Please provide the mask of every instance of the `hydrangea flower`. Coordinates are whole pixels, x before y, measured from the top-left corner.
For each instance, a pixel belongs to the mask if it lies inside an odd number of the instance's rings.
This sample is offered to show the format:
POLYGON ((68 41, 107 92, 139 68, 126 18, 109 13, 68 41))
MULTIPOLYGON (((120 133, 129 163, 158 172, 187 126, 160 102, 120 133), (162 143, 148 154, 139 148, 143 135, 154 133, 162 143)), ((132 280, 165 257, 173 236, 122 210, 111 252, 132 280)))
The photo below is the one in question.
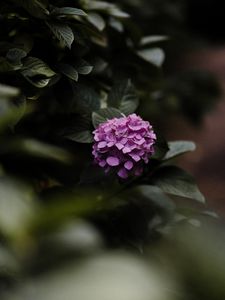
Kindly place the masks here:
POLYGON ((93 153, 95 162, 107 172, 108 172, 112 169, 116 170, 118 176, 125 179, 131 176, 138 176, 142 174, 143 170, 143 163, 147 164, 150 158, 154 153, 154 145, 156 138, 156 136, 149 122, 144 120, 135 114, 118 118, 110 119, 100 125, 93 133, 94 137, 93 153))

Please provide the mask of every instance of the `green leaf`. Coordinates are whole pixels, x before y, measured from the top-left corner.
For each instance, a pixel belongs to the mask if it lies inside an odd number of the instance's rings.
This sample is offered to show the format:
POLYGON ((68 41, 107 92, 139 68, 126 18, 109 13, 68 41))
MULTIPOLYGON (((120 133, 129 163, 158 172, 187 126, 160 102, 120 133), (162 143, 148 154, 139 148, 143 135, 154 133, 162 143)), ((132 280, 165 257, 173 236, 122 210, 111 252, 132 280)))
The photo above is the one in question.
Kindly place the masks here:
POLYGON ((75 81, 78 81, 78 78, 79 76, 77 71, 73 66, 68 64, 61 63, 57 65, 57 67, 60 71, 63 74, 69 78, 75 81))
POLYGON ((107 108, 101 109, 97 111, 92 113, 92 121, 95 128, 99 126, 100 124, 105 122, 106 121, 116 117, 117 118, 123 117, 123 116, 119 110, 115 108, 109 107, 107 108))
POLYGON ((81 59, 75 64, 74 65, 74 66, 79 74, 83 75, 87 75, 92 72, 93 68, 94 67, 89 64, 89 63, 82 59, 81 59))
POLYGON ((158 186, 150 185, 137 185, 137 186, 130 188, 127 190, 125 190, 124 195, 127 195, 130 202, 132 200, 141 203, 141 201, 144 201, 148 203, 159 211, 160 211, 162 215, 164 215, 168 217, 172 215, 174 211, 175 207, 174 203, 171 200, 158 186))
POLYGON ((41 60, 37 58, 33 57, 29 57, 24 60, 24 65, 22 69, 21 70, 21 74, 33 85, 37 87, 41 88, 47 85, 52 77, 57 74, 48 66, 48 65, 41 60))
POLYGON ((128 80, 124 80, 117 83, 115 85, 110 92, 108 98, 108 103, 110 106, 118 108, 120 111, 127 115, 128 115, 134 112, 137 108, 139 104, 139 100, 134 87, 129 78, 128 80))
POLYGON ((68 25, 60 23, 52 22, 46 22, 46 23, 56 38, 61 42, 64 47, 68 47, 70 49, 72 44, 74 40, 74 35, 72 30, 68 25))
POLYGON ((149 48, 151 49, 146 49, 140 50, 137 52, 138 56, 150 63, 156 66, 157 67, 161 67, 165 59, 165 55, 163 50, 159 48, 149 48))
POLYGON ((18 48, 12 48, 7 52, 6 57, 11 63, 16 64, 21 64, 21 58, 22 60, 25 56, 26 58, 27 53, 22 49, 18 48))
POLYGON ((71 7, 63 7, 59 8, 55 8, 51 11, 51 15, 56 16, 70 15, 75 16, 87 16, 87 14, 82 10, 77 8, 71 7))
POLYGON ((196 146, 194 142, 188 141, 173 141, 168 143, 169 149, 169 150, 166 154, 164 158, 164 160, 168 160, 180 155, 187 152, 194 151, 196 148, 196 146))
POLYGON ((13 64, 10 62, 4 57, 0 57, 0 73, 5 73, 18 70, 21 69, 22 65, 23 64, 13 64))
POLYGON ((157 136, 156 142, 154 146, 155 152, 153 156, 151 158, 153 159, 160 160, 164 158, 169 149, 168 143, 167 142, 163 136, 158 132, 156 132, 156 138, 157 136))
POLYGON ((96 13, 92 12, 88 14, 87 19, 90 23, 100 31, 104 30, 104 29, 106 25, 105 21, 102 16, 96 13))
POLYGON ((152 182, 159 187, 166 193, 173 195, 192 199, 200 202, 203 203, 205 202, 205 198, 199 190, 194 180, 194 178, 183 170, 177 167, 173 166, 167 166, 161 168, 153 174, 152 182))
POLYGON ((80 143, 92 143, 93 141, 93 136, 91 132, 91 131, 86 130, 84 131, 83 131, 71 133, 65 136, 67 139, 80 143))
POLYGON ((90 86, 89 87, 85 85, 81 84, 72 84, 73 92, 73 96, 75 104, 75 111, 82 114, 92 113, 94 111, 99 109, 100 107, 100 98, 97 92, 90 86))
POLYGON ((13 0, 13 2, 21 6, 31 15, 36 18, 45 19, 48 17, 49 13, 49 11, 47 10, 45 5, 43 1, 41 0, 13 0))

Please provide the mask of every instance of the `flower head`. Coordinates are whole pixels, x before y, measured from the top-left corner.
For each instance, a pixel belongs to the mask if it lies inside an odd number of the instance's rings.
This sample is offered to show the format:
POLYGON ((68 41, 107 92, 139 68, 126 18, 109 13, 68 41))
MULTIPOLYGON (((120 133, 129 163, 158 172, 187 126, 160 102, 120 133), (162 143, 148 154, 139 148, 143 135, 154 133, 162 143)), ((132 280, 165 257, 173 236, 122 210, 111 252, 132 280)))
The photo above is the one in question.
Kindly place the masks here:
POLYGON ((154 145, 156 138, 156 136, 149 122, 143 120, 135 114, 132 114, 126 117, 114 118, 103 123, 93 132, 94 136, 93 154, 95 159, 95 162, 107 172, 113 169, 117 171, 118 176, 125 179, 131 175, 134 176, 138 176, 142 174, 143 170, 143 163, 147 164, 149 162, 149 158, 154 154, 154 145))

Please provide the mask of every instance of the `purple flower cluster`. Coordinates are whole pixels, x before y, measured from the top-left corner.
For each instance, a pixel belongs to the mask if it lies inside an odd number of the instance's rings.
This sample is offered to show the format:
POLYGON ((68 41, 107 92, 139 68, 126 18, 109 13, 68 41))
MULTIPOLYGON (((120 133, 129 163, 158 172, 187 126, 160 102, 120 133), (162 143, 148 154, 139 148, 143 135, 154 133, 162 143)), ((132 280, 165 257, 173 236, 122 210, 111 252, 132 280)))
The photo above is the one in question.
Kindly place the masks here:
POLYGON ((148 121, 143 121, 140 117, 135 114, 132 114, 127 117, 114 118, 103 123, 93 132, 95 141, 92 154, 94 155, 95 161, 100 167, 104 168, 106 173, 112 169, 112 168, 116 170, 119 177, 124 178, 124 179, 130 176, 138 176, 142 174, 143 170, 143 163, 147 164, 154 151, 154 145, 156 137, 151 125, 148 121))

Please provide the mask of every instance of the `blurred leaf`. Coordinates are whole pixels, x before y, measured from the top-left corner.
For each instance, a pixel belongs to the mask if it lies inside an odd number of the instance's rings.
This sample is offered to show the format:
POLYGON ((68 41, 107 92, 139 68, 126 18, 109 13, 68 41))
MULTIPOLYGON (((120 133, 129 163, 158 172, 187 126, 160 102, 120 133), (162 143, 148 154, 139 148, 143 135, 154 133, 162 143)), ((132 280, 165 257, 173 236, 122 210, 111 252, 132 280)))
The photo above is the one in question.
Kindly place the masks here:
POLYGON ((21 156, 25 155, 27 157, 43 159, 52 160, 56 161, 56 162, 69 164, 73 158, 72 158, 71 154, 64 150, 64 149, 51 145, 32 139, 13 139, 15 140, 8 141, 0 151, 0 153, 13 153, 17 155, 21 156))
POLYGON ((139 104, 139 100, 137 94, 133 85, 130 79, 126 80, 123 80, 116 83, 111 90, 108 97, 108 102, 109 106, 115 107, 125 114, 128 115, 134 112, 137 108, 139 104))
POLYGON ((169 147, 169 151, 166 154, 164 158, 164 160, 168 160, 182 154, 188 152, 193 151, 197 148, 196 147, 195 143, 194 143, 190 141, 174 141, 172 142, 168 142, 169 147))
POLYGON ((102 123, 113 118, 118 118, 123 117, 123 116, 119 110, 115 108, 109 107, 107 108, 101 109, 97 111, 92 113, 92 121, 95 128, 99 126, 102 123))
POLYGON ((111 17, 109 21, 110 26, 116 30, 117 31, 121 33, 124 32, 124 28, 123 24, 120 20, 115 18, 116 17, 111 17))
POLYGON ((160 168, 158 171, 157 170, 154 174, 152 180, 154 184, 158 186, 166 193, 177 196, 188 198, 199 201, 199 202, 204 203, 205 199, 201 192, 199 190, 194 180, 194 178, 183 170, 177 167, 173 166, 168 166, 160 168))
POLYGON ((104 30, 104 29, 106 25, 105 21, 101 15, 93 12, 92 12, 90 13, 89 13, 87 17, 88 21, 100 31, 104 30))
POLYGON ((149 48, 151 49, 147 49, 139 50, 137 53, 140 57, 152 64, 156 66, 157 67, 161 67, 164 62, 165 58, 165 55, 163 50, 159 48, 149 48))
POLYGON ((128 18, 131 16, 126 12, 122 11, 122 10, 115 6, 113 7, 111 7, 108 11, 110 15, 118 18, 128 18))
POLYGON ((140 46, 145 46, 151 44, 160 42, 168 40, 169 38, 168 36, 152 35, 150 36, 146 36, 142 38, 141 38, 140 42, 140 46))
POLYGON ((18 88, 6 85, 0 84, 0 99, 4 98, 6 99, 10 99, 8 98, 19 96, 19 94, 20 92, 18 88))
POLYGON ((147 300, 151 299, 158 300, 170 300, 174 299, 173 284, 171 280, 164 278, 154 265, 149 265, 134 256, 119 253, 117 254, 101 254, 101 256, 93 256, 88 259, 79 262, 79 264, 75 263, 71 263, 52 274, 51 273, 41 278, 36 278, 28 286, 24 285, 15 291, 10 293, 4 300, 8 300, 17 299, 16 294, 21 299, 44 300, 62 300, 63 298, 67 300, 81 299, 86 300, 111 300, 115 299, 124 300, 147 300))
POLYGON ((33 202, 33 193, 30 187, 12 179, 2 177, 0 180, 0 229, 7 237, 14 238, 18 238, 22 234, 26 228, 34 213, 36 207, 33 202))
POLYGON ((1 245, 0 248, 0 274, 2 278, 8 278, 6 277, 13 278, 17 277, 21 267, 17 258, 15 254, 9 249, 1 245))
POLYGON ((68 47, 70 49, 72 44, 74 40, 74 35, 72 29, 67 25, 62 23, 50 22, 46 22, 46 23, 50 29, 57 39, 61 42, 64 47, 68 47))
POLYGON ((0 132, 4 131, 7 127, 11 127, 17 123, 20 120, 24 113, 26 108, 26 100, 24 96, 19 96, 20 92, 18 88, 2 85, 0 85, 0 132))
POLYGON ((62 225, 56 232, 51 234, 52 235, 47 235, 47 239, 48 243, 50 243, 52 247, 56 247, 57 249, 61 248, 60 250, 65 252, 70 251, 76 251, 88 253, 92 252, 94 249, 98 249, 103 243, 102 239, 100 235, 96 229, 89 223, 82 220, 77 220, 75 221, 71 221, 67 223, 62 225))

